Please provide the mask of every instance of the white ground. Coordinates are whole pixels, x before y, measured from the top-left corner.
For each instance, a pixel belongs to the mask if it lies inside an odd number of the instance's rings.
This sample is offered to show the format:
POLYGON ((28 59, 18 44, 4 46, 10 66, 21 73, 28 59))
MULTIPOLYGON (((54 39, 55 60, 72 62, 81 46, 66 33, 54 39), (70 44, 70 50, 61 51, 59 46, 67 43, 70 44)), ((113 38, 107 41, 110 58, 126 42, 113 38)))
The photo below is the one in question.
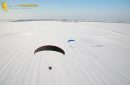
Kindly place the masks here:
POLYGON ((78 22, 80 23, 73 22, 63 23, 65 22, 43 21, 33 21, 31 22, 14 22, 0 23, 0 85, 130 85, 130 45, 129 47, 130 41, 130 24, 114 23, 89 22, 78 22), (65 56, 60 53, 52 51, 43 51, 38 53, 34 56, 34 50, 43 45, 55 45, 65 50, 65 56), (66 42, 70 39, 73 39, 77 42, 70 43, 66 42), (52 65, 52 69, 51 71, 47 68, 52 65))

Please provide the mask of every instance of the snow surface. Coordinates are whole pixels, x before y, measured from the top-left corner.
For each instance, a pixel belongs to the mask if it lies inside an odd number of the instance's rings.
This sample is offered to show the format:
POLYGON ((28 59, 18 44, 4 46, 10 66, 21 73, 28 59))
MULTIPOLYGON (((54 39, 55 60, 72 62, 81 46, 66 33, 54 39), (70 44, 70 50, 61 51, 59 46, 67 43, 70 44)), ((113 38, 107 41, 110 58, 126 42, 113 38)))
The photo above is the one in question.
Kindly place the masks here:
POLYGON ((0 23, 0 85, 130 85, 130 45, 129 47, 130 39, 130 24, 116 23, 112 23, 90 22, 68 22, 44 21, 35 21, 31 22, 16 22, 0 23), (34 51, 39 47, 45 45, 53 45, 57 46, 61 48, 65 51, 65 56, 60 53, 52 51, 43 51, 38 53, 34 55, 34 51), (69 39, 73 39, 76 41, 72 43, 67 43, 69 39), (52 70, 47 69, 51 66, 52 70))

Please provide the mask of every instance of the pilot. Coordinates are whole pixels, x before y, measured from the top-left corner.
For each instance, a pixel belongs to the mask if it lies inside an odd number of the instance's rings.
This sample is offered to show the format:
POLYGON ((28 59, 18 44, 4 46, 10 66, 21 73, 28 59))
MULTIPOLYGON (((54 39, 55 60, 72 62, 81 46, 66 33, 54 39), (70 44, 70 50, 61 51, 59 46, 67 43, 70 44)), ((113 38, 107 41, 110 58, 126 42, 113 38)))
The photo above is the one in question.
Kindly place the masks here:
POLYGON ((52 67, 50 66, 47 68, 50 70, 52 70, 52 67))

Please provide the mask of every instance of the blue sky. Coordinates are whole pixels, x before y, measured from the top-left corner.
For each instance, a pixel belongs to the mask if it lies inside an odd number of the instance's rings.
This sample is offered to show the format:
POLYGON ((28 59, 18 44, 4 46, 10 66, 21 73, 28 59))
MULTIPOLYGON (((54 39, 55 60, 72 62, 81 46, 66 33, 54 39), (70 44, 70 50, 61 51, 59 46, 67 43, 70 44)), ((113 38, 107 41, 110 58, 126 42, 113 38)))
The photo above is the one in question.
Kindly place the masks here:
MULTIPOLYGON (((7 18, 43 18, 41 19, 48 18, 63 18, 80 19, 97 20, 113 20, 126 21, 130 21, 130 0, 6 0, 9 5, 12 4, 31 3, 38 4, 39 6, 38 8, 28 9, 11 9, 7 12, 9 13, 1 13, 0 16, 7 18)), ((2 11, 1 9, 0 11, 2 11)))

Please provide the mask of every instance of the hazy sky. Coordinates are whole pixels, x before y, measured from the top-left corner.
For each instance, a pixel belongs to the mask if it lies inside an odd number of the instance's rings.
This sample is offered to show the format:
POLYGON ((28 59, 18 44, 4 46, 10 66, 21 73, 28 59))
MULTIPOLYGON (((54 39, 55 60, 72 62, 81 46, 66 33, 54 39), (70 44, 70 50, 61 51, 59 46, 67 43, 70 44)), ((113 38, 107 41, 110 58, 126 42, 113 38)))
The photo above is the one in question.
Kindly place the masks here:
POLYGON ((3 11, 0 7, 0 19, 8 19, 6 18, 13 19, 32 18, 37 18, 35 19, 43 18, 41 19, 48 18, 53 18, 60 19, 58 18, 76 19, 80 19, 97 20, 105 20, 112 21, 110 20, 123 21, 130 21, 130 0, 6 0, 6 1, 8 5, 24 4, 30 4, 30 3, 34 4, 38 4, 39 6, 40 7, 29 9, 11 9, 10 7, 8 12, 3 12, 3 11))

